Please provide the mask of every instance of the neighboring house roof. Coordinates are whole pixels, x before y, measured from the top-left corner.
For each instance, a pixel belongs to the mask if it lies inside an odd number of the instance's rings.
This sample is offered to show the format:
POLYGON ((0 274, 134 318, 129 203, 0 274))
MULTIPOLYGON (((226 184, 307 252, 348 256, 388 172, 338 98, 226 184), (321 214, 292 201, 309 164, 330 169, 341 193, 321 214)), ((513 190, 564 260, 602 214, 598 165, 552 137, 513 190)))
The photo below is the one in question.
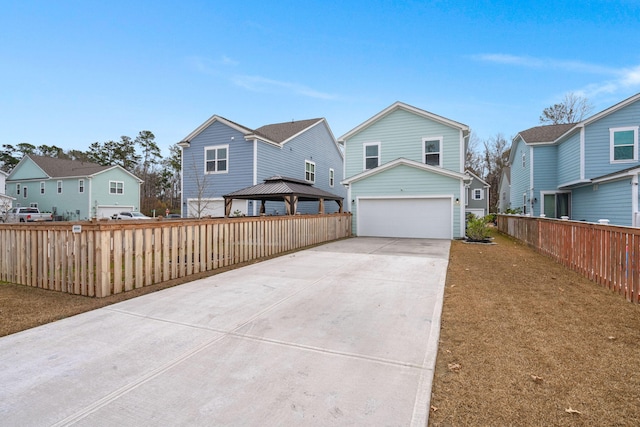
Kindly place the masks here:
POLYGON ((474 179, 474 180, 478 181, 485 187, 490 187, 490 185, 485 181, 479 177, 470 170, 466 169, 468 170, 465 170, 465 173, 473 177, 474 179))
POLYGON ((382 111, 356 127, 339 138, 338 137, 338 142, 342 142, 365 129, 389 114, 397 110, 401 109, 443 124, 455 128, 459 129, 464 132, 465 137, 469 132, 469 127, 466 125, 446 118, 435 114, 412 106, 398 101, 393 104, 382 111))
POLYGON ((500 180, 500 185, 502 185, 502 178, 506 178, 508 186, 509 184, 510 186, 510 167, 508 166, 504 166, 502 171, 501 182, 500 180))
POLYGON ((537 126, 520 132, 518 134, 527 144, 540 143, 553 143, 558 138, 563 135, 577 124, 574 123, 567 124, 561 124, 537 126))
POLYGON ((56 158, 32 155, 28 155, 34 163, 36 163, 50 178, 58 178, 82 176, 89 176, 94 174, 111 168, 111 166, 105 166, 94 163, 81 161, 56 158))
POLYGON ((322 118, 317 118, 305 120, 295 121, 273 124, 263 126, 255 130, 256 135, 257 134, 266 136, 269 140, 279 143, 283 143, 302 132, 313 125, 314 125, 323 120, 322 118))
POLYGON ((302 201, 313 201, 321 199, 332 200, 341 200, 344 198, 315 187, 308 182, 292 178, 278 176, 274 176, 264 180, 264 183, 244 188, 228 194, 223 198, 279 201, 285 196, 295 195, 302 201))
MULTIPOLYGON (((246 139, 257 138, 268 143, 280 146, 310 128, 320 123, 326 123, 325 118, 319 118, 302 120, 265 125, 256 129, 252 129, 234 122, 218 115, 214 115, 206 121, 177 144, 187 148, 192 140, 216 121, 220 122, 242 133, 246 139)), ((327 124, 327 128, 331 134, 331 130, 327 124)), ((334 140, 336 139, 331 135, 334 140)))
MULTIPOLYGON (((34 162, 42 171, 44 175, 49 178, 63 178, 86 177, 92 176, 97 174, 114 168, 118 168, 141 182, 142 180, 120 166, 105 166, 90 162, 75 160, 64 159, 26 154, 12 171, 17 171, 19 165, 28 159, 34 162)), ((43 177, 32 177, 35 178, 45 178, 43 177)), ((8 177, 7 181, 12 181, 8 177)))
POLYGON ((401 165, 412 167, 422 170, 465 181, 470 181, 471 178, 467 175, 446 169, 429 165, 404 158, 399 158, 372 169, 370 169, 356 175, 349 177, 341 182, 344 186, 376 174, 401 165))

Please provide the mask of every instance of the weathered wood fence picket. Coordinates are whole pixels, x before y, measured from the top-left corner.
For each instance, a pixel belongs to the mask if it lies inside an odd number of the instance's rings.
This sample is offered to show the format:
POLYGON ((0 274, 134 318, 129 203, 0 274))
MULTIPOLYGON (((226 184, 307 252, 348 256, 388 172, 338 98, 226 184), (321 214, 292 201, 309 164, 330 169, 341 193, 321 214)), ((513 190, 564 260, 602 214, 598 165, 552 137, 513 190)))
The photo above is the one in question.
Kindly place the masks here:
POLYGON ((97 221, 72 223, 0 224, 0 281, 9 282, 80 295, 103 297, 195 274, 266 257, 316 244, 351 236, 351 213, 340 214, 204 219, 134 221, 97 221))
POLYGON ((624 296, 629 301, 640 304, 640 229, 581 222, 508 215, 498 215, 498 230, 512 236, 587 278, 624 296))

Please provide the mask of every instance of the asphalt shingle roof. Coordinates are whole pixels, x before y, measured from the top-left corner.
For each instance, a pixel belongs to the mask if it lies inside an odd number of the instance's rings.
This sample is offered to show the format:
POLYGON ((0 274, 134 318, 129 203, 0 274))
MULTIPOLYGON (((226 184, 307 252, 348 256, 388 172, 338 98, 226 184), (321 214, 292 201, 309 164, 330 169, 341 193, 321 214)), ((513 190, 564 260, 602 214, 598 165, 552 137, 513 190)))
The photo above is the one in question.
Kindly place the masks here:
POLYGON ((256 133, 266 137, 273 142, 281 143, 283 142, 321 120, 321 118, 317 118, 311 119, 272 124, 263 126, 255 130, 256 133))
POLYGON ((105 170, 111 168, 111 166, 103 166, 95 163, 64 159, 32 155, 28 155, 47 175, 53 178, 57 178, 81 176, 88 176, 105 170))
POLYGON ((520 132, 519 134, 526 143, 547 142, 552 142, 575 126, 574 122, 569 124, 562 124, 538 126, 520 132))

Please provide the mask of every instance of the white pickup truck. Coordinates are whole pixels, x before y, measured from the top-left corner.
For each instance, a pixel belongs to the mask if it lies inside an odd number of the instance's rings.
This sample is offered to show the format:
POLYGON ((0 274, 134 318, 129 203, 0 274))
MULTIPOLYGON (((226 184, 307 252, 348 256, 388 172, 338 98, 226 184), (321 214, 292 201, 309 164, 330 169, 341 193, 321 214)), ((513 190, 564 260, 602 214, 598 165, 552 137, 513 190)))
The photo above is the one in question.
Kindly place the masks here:
POLYGON ((32 207, 16 207, 8 211, 4 217, 4 222, 10 223, 21 222, 32 222, 53 221, 52 213, 41 213, 38 208, 32 207))

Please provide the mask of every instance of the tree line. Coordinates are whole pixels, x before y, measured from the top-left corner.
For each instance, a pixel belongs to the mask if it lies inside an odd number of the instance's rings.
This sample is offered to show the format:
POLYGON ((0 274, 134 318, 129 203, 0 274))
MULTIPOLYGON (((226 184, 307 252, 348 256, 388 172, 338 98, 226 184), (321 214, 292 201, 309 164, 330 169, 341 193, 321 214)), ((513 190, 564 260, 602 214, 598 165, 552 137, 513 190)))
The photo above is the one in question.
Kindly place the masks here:
POLYGON ((180 192, 181 152, 177 144, 169 147, 169 157, 163 159, 160 149, 155 141, 155 136, 151 131, 145 130, 139 132, 135 138, 122 135, 119 141, 93 142, 86 151, 74 149, 66 150, 56 146, 43 145, 37 146, 27 143, 20 143, 16 145, 3 144, 0 153, 0 169, 9 173, 20 161, 27 154, 64 159, 90 162, 106 166, 120 166, 142 180, 141 191, 141 205, 140 209, 143 213, 150 214, 154 211, 158 214, 164 213, 167 208, 173 212, 180 212, 180 192))

